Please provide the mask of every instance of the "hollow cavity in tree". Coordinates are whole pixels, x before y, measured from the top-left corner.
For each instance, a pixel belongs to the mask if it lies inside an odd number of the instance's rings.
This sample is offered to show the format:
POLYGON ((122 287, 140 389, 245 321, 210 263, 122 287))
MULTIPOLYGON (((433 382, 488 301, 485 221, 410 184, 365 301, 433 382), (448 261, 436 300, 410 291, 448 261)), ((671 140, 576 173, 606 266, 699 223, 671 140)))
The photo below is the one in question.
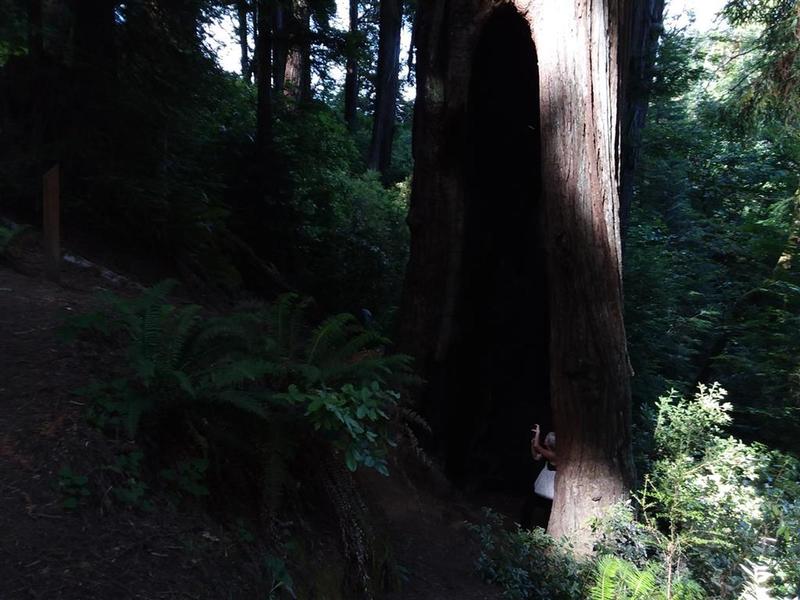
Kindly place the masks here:
POLYGON ((474 53, 468 99, 462 177, 465 202, 461 286, 456 305, 453 343, 447 359, 447 469, 454 480, 484 487, 529 490, 535 475, 528 449, 531 423, 538 422, 550 426, 549 389, 547 278, 541 239, 541 203, 539 86, 537 58, 527 21, 509 4, 495 10, 484 25, 474 53))

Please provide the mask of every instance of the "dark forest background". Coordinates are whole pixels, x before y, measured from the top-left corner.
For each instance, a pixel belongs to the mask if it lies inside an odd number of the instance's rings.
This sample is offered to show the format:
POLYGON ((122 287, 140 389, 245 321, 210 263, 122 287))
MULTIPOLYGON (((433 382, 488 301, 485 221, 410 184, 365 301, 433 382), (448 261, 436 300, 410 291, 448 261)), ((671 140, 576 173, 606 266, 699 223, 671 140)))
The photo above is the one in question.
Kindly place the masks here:
MULTIPOLYGON (((351 473, 358 467, 388 473, 398 441, 423 465, 436 461, 424 451, 430 426, 409 392, 419 385, 409 358, 390 353, 408 254, 407 210, 411 187, 415 1, 350 1, 343 28, 335 25, 336 4, 330 0, 0 1, 0 255, 11 262, 14 239, 41 221, 41 177, 53 165, 60 165, 65 246, 154 286, 141 299, 111 298, 109 308, 71 325, 73 336, 87 330, 124 337, 128 374, 85 390, 92 428, 136 443, 141 457, 117 467, 117 503, 139 511, 150 499, 123 481, 176 488, 194 503, 249 523, 276 551, 263 576, 281 584, 270 591, 275 597, 292 586, 288 570, 301 563, 273 533, 276 515, 303 513, 321 498, 335 498, 332 518, 348 524, 364 504, 351 473), (240 72, 223 71, 210 36, 220 22, 235 23, 242 56, 240 72), (290 491, 317 461, 336 475, 304 499, 290 491), (208 423, 218 418, 227 428, 270 443, 243 450, 208 423), (181 280, 180 294, 199 300, 215 317, 173 301, 167 277, 181 280), (230 472, 260 473, 255 491, 230 472), (267 503, 271 516, 254 516, 248 506, 267 503), (232 494, 239 498, 232 509, 220 509, 232 494)), ((489 524, 475 528, 483 549, 478 570, 511 598, 539 598, 548 576, 587 583, 579 592, 551 584, 553 597, 578 597, 604 582, 616 586, 618 597, 739 598, 760 586, 785 599, 798 593, 800 430, 800 120, 800 4, 793 0, 729 0, 713 29, 701 32, 685 19, 667 19, 635 92, 647 98, 646 126, 638 143, 634 191, 624 231, 625 319, 633 373, 634 446, 641 485, 636 500, 610 519, 600 551, 619 560, 581 567, 551 540, 489 524), (636 596, 632 589, 649 575, 662 596, 636 596)), ((372 525, 342 525, 348 589, 377 590, 372 525)), ((85 502, 80 475, 69 469, 57 484, 71 511, 85 502)))

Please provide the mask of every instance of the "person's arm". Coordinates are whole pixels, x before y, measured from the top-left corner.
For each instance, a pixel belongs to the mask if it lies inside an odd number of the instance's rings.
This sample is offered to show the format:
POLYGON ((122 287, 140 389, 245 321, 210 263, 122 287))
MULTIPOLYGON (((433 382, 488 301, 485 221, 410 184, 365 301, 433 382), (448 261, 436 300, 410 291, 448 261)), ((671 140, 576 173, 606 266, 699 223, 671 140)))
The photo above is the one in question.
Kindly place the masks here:
POLYGON ((555 464, 556 458, 556 452, 546 447, 542 446, 538 443, 538 438, 535 438, 532 443, 532 450, 541 457, 543 457, 552 464, 555 464))
POLYGON ((538 423, 532 428, 533 436, 531 443, 531 453, 534 460, 541 460, 542 454, 536 450, 540 447, 539 443, 540 435, 540 429, 538 423))

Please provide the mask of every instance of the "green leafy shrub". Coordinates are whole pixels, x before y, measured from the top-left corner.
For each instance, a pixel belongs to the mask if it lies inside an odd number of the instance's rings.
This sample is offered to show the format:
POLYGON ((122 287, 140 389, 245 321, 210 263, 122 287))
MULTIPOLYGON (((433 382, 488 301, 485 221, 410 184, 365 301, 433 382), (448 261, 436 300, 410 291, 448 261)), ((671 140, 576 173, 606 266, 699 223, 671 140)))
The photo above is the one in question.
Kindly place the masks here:
POLYGON ((800 520, 797 497, 800 468, 797 460, 757 444, 749 445, 724 434, 731 421, 731 405, 725 402, 726 392, 717 384, 707 387, 701 385, 693 399, 683 399, 673 392, 659 399, 654 437, 656 453, 650 473, 645 476, 643 486, 634 496, 634 505, 617 506, 606 518, 597 548, 599 552, 623 558, 639 569, 648 569, 652 563, 658 564, 659 582, 667 598, 692 597, 737 598, 748 580, 742 565, 758 564, 769 570, 771 591, 782 598, 795 596, 800 582, 797 563, 800 520))
POLYGON ((339 114, 322 105, 312 105, 301 110, 281 113, 276 124, 276 146, 279 150, 279 186, 265 202, 269 209, 270 238, 264 251, 284 273, 291 273, 296 286, 308 291, 323 304, 335 311, 369 308, 382 322, 391 308, 398 303, 408 251, 409 235, 406 220, 410 187, 407 180, 386 189, 375 172, 364 172, 357 149, 339 114))
POLYGON ((481 550, 476 566, 479 573, 485 580, 501 587, 505 598, 512 600, 543 599, 583 600, 590 572, 590 565, 577 560, 566 542, 554 540, 541 529, 525 530, 516 525, 511 530, 505 527, 500 516, 489 508, 484 508, 484 521, 480 524, 469 524, 470 528, 480 542, 481 550))
POLYGON ((62 505, 65 509, 71 510, 77 508, 90 494, 88 487, 88 477, 74 472, 68 467, 63 467, 58 474, 58 488, 63 498, 62 505))
POLYGON ((198 498, 209 495, 208 487, 204 484, 208 467, 208 460, 204 459, 189 459, 176 462, 174 467, 167 469, 163 469, 159 474, 162 478, 171 484, 178 492, 198 498))
POLYGON ((139 450, 132 451, 119 454, 112 465, 106 466, 106 470, 118 475, 120 480, 111 489, 112 496, 124 506, 131 508, 141 508, 145 510, 151 510, 155 507, 148 497, 149 487, 142 479, 142 462, 144 458, 143 452, 139 450))
POLYGON ((0 225, 0 258, 7 257, 16 240, 29 229, 26 227, 8 227, 0 225))

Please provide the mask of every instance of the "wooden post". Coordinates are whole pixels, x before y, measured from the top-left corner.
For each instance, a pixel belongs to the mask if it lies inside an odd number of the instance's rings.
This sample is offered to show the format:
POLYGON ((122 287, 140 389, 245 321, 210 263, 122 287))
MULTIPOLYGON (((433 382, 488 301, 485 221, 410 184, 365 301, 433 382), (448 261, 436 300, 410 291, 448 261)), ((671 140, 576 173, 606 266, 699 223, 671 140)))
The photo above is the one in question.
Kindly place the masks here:
POLYGON ((57 164, 46 172, 43 178, 43 233, 45 264, 45 273, 48 278, 54 281, 59 281, 59 270, 61 258, 60 247, 60 174, 59 165, 57 164))

